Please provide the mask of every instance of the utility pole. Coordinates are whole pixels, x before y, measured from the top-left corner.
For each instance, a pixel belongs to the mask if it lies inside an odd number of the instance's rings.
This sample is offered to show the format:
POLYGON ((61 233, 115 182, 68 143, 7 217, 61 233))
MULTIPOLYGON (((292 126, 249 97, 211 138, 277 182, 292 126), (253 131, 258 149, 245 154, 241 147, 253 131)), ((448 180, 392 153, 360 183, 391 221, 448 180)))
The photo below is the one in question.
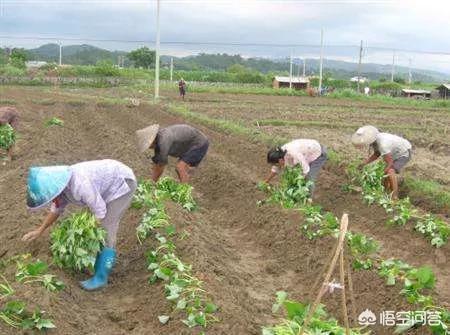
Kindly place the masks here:
POLYGON ((322 84, 323 66, 323 34, 324 36, 323 27, 321 30, 321 43, 320 56, 319 73, 319 95, 323 94, 322 93, 322 84))
POLYGON ((293 63, 292 53, 291 51, 290 58, 290 67, 289 82, 289 88, 292 89, 292 79, 293 63))
POLYGON ((394 82, 394 78, 395 66, 395 50, 393 50, 392 66, 391 71, 391 82, 394 82))
POLYGON ((359 54, 358 71, 357 89, 358 93, 360 92, 360 88, 361 70, 362 57, 363 49, 363 42, 361 39, 359 54))
POLYGON ((298 66, 297 77, 300 77, 300 66, 301 68, 300 58, 299 61, 298 66))
POLYGON ((412 82, 412 78, 411 65, 411 58, 409 58, 409 71, 408 82, 410 86, 412 82))
POLYGON ((62 43, 63 42, 59 41, 59 66, 63 65, 62 64, 62 43))
POLYGON ((156 31, 156 41, 155 62, 155 83, 154 81, 155 87, 154 97, 155 103, 159 98, 159 65, 160 59, 159 61, 160 55, 160 21, 159 23, 160 15, 160 0, 157 0, 157 9, 156 26, 157 24, 156 31))
POLYGON ((172 83, 173 79, 173 57, 171 57, 170 66, 170 80, 172 83))
POLYGON ((306 58, 304 58, 303 61, 303 77, 307 76, 306 75, 306 58))

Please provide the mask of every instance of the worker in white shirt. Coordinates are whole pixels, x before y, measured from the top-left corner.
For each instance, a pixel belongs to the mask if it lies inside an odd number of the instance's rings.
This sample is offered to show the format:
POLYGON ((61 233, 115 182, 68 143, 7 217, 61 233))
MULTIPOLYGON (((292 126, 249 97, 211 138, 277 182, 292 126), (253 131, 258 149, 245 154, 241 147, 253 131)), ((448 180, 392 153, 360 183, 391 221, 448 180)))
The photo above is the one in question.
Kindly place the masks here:
POLYGON ((373 150, 372 154, 364 161, 363 165, 368 164, 382 157, 386 164, 385 171, 386 177, 384 185, 387 191, 392 194, 393 200, 398 199, 398 183, 397 176, 405 165, 411 160, 411 151, 412 147, 409 141, 399 136, 388 133, 383 133, 373 126, 368 125, 360 128, 352 135, 352 143, 357 147, 362 148, 368 146, 373 150))

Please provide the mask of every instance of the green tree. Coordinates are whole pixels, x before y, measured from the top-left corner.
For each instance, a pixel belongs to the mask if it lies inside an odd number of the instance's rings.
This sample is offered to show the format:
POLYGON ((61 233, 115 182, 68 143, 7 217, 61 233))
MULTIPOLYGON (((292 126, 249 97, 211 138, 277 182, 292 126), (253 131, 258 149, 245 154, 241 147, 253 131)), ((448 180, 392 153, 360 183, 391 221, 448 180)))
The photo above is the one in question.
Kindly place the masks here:
POLYGON ((115 67, 111 60, 103 60, 102 61, 98 61, 95 68, 95 73, 102 76, 117 76, 120 74, 119 69, 115 67))
POLYGON ((227 68, 227 72, 234 73, 244 73, 248 71, 250 69, 248 69, 244 66, 240 64, 233 64, 227 68))
POLYGON ((128 58, 133 62, 135 67, 149 68, 153 66, 155 62, 155 51, 151 50, 147 47, 143 47, 132 51, 128 54, 128 58))
POLYGON ((16 48, 17 49, 13 49, 9 59, 10 65, 11 65, 18 68, 23 69, 26 67, 25 64, 27 57, 26 51, 24 49, 20 49, 16 48))

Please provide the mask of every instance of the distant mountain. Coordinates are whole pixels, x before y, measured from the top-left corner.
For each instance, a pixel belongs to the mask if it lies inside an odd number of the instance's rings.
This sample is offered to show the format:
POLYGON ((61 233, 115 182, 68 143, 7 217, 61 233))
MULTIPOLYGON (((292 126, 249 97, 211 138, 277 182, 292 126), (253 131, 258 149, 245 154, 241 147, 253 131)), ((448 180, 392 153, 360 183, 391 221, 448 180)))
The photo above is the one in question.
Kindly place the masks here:
MULTIPOLYGON (((98 61, 105 60, 109 60, 116 64, 118 63, 120 56, 126 56, 127 52, 119 51, 110 51, 89 45, 84 44, 82 45, 75 45, 63 46, 62 51, 63 64, 82 65, 95 65, 98 61)), ((59 58, 59 44, 46 44, 36 48, 27 50, 30 60, 37 60, 51 62, 58 62, 59 58)))
MULTIPOLYGON (((245 58, 239 55, 219 54, 201 54, 184 57, 173 57, 175 68, 179 70, 225 70, 233 64, 240 64, 248 68, 265 73, 285 74, 289 72, 289 59, 285 58, 270 59, 266 58, 245 58)), ((130 61, 126 58, 127 52, 121 51, 111 51, 85 44, 77 45, 62 46, 63 64, 84 65, 93 65, 102 60, 109 60, 117 64, 120 58, 124 59, 124 66, 130 66, 130 61)), ((356 75, 358 66, 356 63, 334 60, 324 59, 324 72, 336 79, 348 79, 356 75)), ((27 50, 30 60, 38 60, 52 62, 57 62, 59 58, 59 44, 46 44, 34 49, 27 50)), ((391 66, 371 63, 362 63, 362 75, 371 79, 390 78, 391 66)), ((449 81, 449 75, 435 71, 419 69, 412 69, 412 77, 414 81, 431 82, 449 81)), ((306 74, 319 74, 319 59, 306 59, 306 74)), ((409 68, 396 65, 395 76, 407 79, 409 68)), ((303 71, 302 64, 294 63, 294 74, 303 71)), ((161 61, 166 68, 170 62, 170 56, 162 56, 161 61)))
MULTIPOLYGON (((254 58, 244 58, 238 55, 216 54, 199 54, 199 55, 173 59, 177 69, 184 69, 225 70, 230 66, 237 63, 249 68, 265 73, 272 72, 288 74, 290 68, 289 59, 285 58, 280 59, 254 58)), ((358 74, 358 64, 356 63, 328 59, 324 59, 324 72, 336 79, 348 79, 358 74)), ((362 71, 361 75, 373 80, 383 78, 390 78, 391 74, 391 65, 386 65, 370 63, 364 63, 362 66, 362 71)), ((448 81, 450 76, 441 72, 419 69, 412 69, 412 77, 414 81, 430 82, 437 82, 448 81)), ((319 74, 319 59, 306 59, 306 75, 319 74)), ((407 80, 409 70, 407 67, 395 66, 395 77, 400 77, 407 80)), ((303 73, 303 64, 295 60, 293 70, 294 74, 303 73)), ((170 58, 167 56, 162 59, 168 63, 170 58)))

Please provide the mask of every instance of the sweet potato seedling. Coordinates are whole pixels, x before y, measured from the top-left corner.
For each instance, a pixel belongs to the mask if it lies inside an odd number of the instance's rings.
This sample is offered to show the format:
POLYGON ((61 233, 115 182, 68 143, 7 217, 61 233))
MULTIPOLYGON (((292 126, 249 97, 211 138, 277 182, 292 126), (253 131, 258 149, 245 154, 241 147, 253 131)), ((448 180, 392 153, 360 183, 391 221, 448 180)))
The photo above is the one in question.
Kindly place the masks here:
POLYGON ((0 311, 0 319, 11 327, 20 329, 25 330, 43 330, 47 329, 56 328, 52 321, 48 319, 44 319, 42 316, 43 312, 37 307, 33 312, 29 312, 26 308, 26 304, 22 301, 18 300, 12 300, 7 302, 4 307, 0 311))
POLYGON ((42 261, 38 260, 35 262, 22 262, 18 261, 17 264, 16 280, 21 283, 27 284, 30 283, 39 283, 43 286, 50 291, 58 291, 63 290, 65 286, 63 282, 57 279, 55 275, 49 274, 47 273, 48 269, 48 265, 42 261))
POLYGON ((16 138, 16 134, 14 130, 9 124, 4 124, 6 125, 0 125, 0 148, 2 149, 7 150, 12 146, 15 144, 16 138))

